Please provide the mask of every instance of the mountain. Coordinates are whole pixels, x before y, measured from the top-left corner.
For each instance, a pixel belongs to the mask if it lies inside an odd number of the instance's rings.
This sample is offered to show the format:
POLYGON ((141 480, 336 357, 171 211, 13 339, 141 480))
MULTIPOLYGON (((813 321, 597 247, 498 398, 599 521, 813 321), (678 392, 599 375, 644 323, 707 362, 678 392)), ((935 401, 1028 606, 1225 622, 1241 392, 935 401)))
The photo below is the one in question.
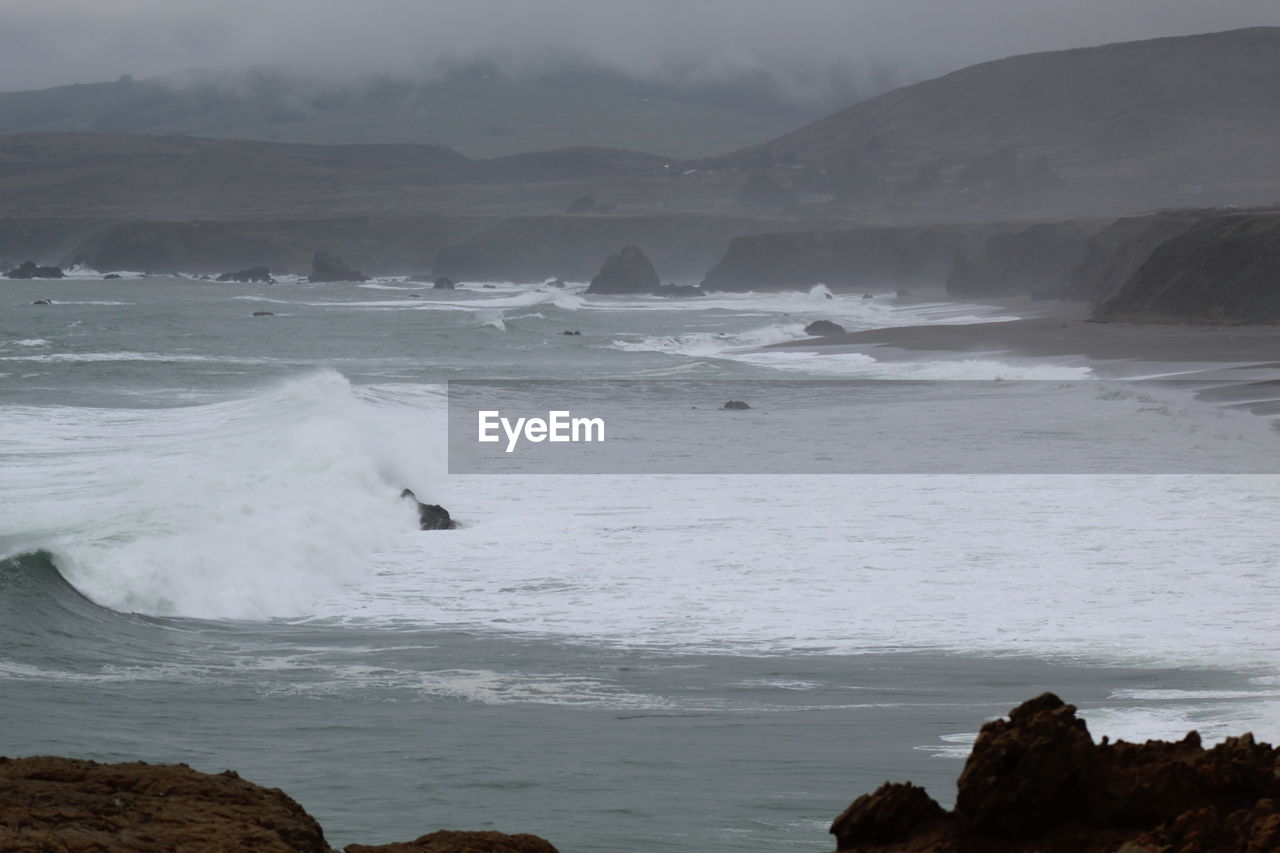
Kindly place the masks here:
POLYGON ((1114 210, 1192 203, 1260 204, 1280 198, 1280 28, 1266 27, 1017 56, 971 67, 869 99, 766 143, 703 162, 703 168, 765 171, 803 191, 820 191, 848 201, 872 204, 887 200, 938 199, 943 205, 1017 207, 1034 196, 1061 207, 1085 208, 1100 203, 1114 210))
POLYGON ((126 76, 112 83, 77 84, 36 91, 0 93, 0 133, 37 132, 149 133, 314 144, 409 143, 453 148, 469 156, 490 158, 519 153, 580 146, 646 150, 681 159, 705 156, 760 142, 804 123, 772 101, 756 105, 725 95, 700 101, 680 98, 681 93, 600 73, 584 72, 523 80, 473 69, 418 82, 384 77, 346 83, 325 82, 277 69, 258 70, 191 72, 138 81, 126 76))
POLYGON ((250 218, 283 214, 320 216, 343 213, 449 211, 459 213, 488 207, 500 210, 532 202, 541 212, 560 211, 590 190, 593 181, 615 181, 632 174, 665 173, 668 159, 636 152, 578 148, 475 161, 452 149, 422 145, 309 145, 151 135, 56 133, 0 134, 0 217, 103 215, 136 218, 250 218))

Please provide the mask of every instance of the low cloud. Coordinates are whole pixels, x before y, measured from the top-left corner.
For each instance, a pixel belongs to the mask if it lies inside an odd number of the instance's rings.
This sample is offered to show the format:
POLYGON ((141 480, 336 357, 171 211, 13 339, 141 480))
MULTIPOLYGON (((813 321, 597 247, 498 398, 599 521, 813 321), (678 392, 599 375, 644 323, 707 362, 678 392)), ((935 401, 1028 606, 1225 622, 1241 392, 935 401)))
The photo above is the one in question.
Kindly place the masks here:
POLYGON ((1017 53, 1260 25, 1280 25, 1280 6, 1271 0, 851 0, 438 0, 65 0, 0 0, 0 91, 113 79, 125 73, 144 78, 183 69, 278 65, 337 78, 374 73, 419 76, 448 63, 484 60, 510 74, 540 73, 568 62, 600 64, 637 77, 703 84, 765 71, 794 98, 819 98, 833 86, 847 86, 853 77, 880 79, 877 88, 943 73, 972 63, 1017 53))

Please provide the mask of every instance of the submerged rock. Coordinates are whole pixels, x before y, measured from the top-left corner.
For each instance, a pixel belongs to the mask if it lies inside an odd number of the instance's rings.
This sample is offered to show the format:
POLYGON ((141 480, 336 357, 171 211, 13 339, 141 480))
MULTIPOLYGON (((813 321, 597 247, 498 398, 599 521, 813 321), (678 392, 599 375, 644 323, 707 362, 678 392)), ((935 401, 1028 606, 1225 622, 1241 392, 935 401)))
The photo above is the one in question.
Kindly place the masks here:
POLYGON ((345 847, 345 853, 558 853, 557 849, 546 840, 534 835, 524 834, 510 835, 495 831, 466 832, 441 830, 409 842, 370 846, 354 844, 345 847))
POLYGON ((332 256, 323 250, 314 252, 312 264, 312 270, 308 280, 315 282, 364 282, 368 278, 361 272, 348 267, 340 257, 332 256))
POLYGON ((236 271, 222 273, 215 279, 219 282, 232 282, 249 283, 253 282, 274 283, 269 268, 262 266, 258 266, 236 271))
POLYGON ((40 299, 33 301, 32 305, 48 305, 53 304, 53 300, 45 298, 47 299, 40 299))
POLYGON ((257 317, 274 316, 274 313, 270 311, 260 310, 258 311, 254 311, 252 316, 257 317))
POLYGON ((454 281, 447 277, 440 277, 434 280, 433 289, 436 290, 452 290, 456 289, 456 285, 454 281))
POLYGON ((831 321, 823 320, 820 320, 809 323, 804 329, 805 334, 816 337, 845 334, 847 329, 840 325, 831 321))
POLYGON ((54 266, 39 266, 31 261, 26 261, 18 267, 10 270, 6 273, 6 277, 13 279, 60 278, 66 277, 61 268, 54 266))
POLYGON ((724 403, 722 407, 723 410, 746 410, 751 408, 745 401, 730 400, 724 403))
POLYGON ((588 287, 587 294, 646 294, 655 292, 662 284, 652 264, 642 251, 637 246, 628 246, 607 259, 588 287))
POLYGON ((404 489, 401 494, 401 498, 413 501, 417 508, 419 516, 420 530, 440 530, 455 529, 458 525, 452 520, 448 510, 439 505, 424 504, 417 499, 415 493, 409 489, 404 489))
POLYGON ((566 330, 561 333, 564 336, 580 336, 581 334, 580 330, 566 330))
POLYGON ((887 783, 872 794, 858 798, 832 825, 839 849, 870 853, 990 850, 1053 853, 1112 853, 1117 850, 1256 851, 1280 849, 1280 781, 1276 773, 1280 750, 1254 741, 1250 734, 1230 739, 1207 751, 1194 731, 1178 742, 1149 741, 1143 744, 1095 742, 1074 708, 1048 692, 1013 709, 1008 719, 984 724, 959 779, 955 810, 946 813, 920 787, 887 783))

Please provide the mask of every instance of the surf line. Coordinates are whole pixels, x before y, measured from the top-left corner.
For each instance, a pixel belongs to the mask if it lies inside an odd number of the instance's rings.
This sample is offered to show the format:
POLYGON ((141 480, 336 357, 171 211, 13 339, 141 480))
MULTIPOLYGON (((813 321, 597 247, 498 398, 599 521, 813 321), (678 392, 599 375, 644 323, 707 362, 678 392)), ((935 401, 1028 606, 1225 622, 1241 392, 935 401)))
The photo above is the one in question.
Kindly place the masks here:
POLYGON ((514 420, 502 416, 499 410, 479 410, 478 415, 478 441, 482 443, 496 443, 502 440, 499 430, 506 436, 507 444, 504 452, 512 453, 522 439, 533 443, 550 442, 603 442, 605 438, 605 421, 598 417, 574 417, 569 410, 549 410, 546 418, 534 417, 519 417, 514 420))

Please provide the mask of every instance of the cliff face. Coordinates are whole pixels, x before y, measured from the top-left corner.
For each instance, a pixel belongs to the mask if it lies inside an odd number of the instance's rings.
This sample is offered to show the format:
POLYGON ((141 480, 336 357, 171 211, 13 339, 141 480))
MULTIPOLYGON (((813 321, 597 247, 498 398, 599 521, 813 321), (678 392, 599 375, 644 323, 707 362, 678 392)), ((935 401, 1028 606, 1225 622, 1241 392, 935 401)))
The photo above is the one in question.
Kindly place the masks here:
POLYGON ((1095 307, 1114 297, 1160 244, 1184 232, 1207 214, 1203 211, 1172 212, 1120 218, 1088 240, 1084 257, 1072 273, 1067 293, 1068 298, 1087 301, 1095 307))
POLYGON ((1280 212, 1263 212, 1213 216, 1198 221, 1178 235, 1161 243, 1112 298, 1100 307, 1096 319, 1225 324, 1280 323, 1280 212))
POLYGON ((874 793, 860 797, 831 825, 840 850, 867 853, 960 853, 974 850, 1031 853, 1202 853, 1206 851, 1266 851, 1280 849, 1280 780, 1277 776, 1278 749, 1256 742, 1246 733, 1206 751, 1194 731, 1178 743, 1151 741, 1141 744, 1094 742, 1076 708, 1047 693, 1014 709, 1007 719, 984 724, 959 779, 955 810, 945 813, 920 787, 887 783, 874 793))
POLYGON ((696 279, 722 256, 732 238, 768 229, 813 227, 812 223, 711 216, 562 216, 508 218, 458 243, 444 247, 436 257, 435 273, 457 280, 487 280, 536 281, 554 277, 573 280, 588 280, 597 272, 603 259, 627 245, 639 246, 663 275, 684 279, 696 279))
POLYGON ((991 236, 974 255, 957 257, 946 283, 949 294, 966 298, 1026 294, 1039 298, 1064 298, 1071 288, 1072 274, 1086 258, 1088 239, 1098 232, 1105 222, 1085 220, 1035 224, 1025 229, 991 236))
POLYGON ((314 251, 322 247, 338 253, 373 274, 420 274, 430 268, 436 250, 445 243, 459 239, 493 222, 483 217, 418 216, 414 217, 345 217, 321 219, 214 221, 144 221, 100 223, 62 256, 63 261, 84 263, 98 270, 134 270, 153 273, 205 272, 256 265, 266 266, 277 272, 307 273, 314 251))
MULTIPOLYGON (((333 853, 316 821, 281 790, 258 787, 230 771, 215 775, 200 773, 184 765, 108 764, 56 757, 0 758, 0 851, 63 851, 67 853, 114 853, 181 850, 190 853, 218 853, 253 850, 262 853, 333 853)), ((482 832, 439 831, 410 842, 376 846, 348 845, 348 853, 554 853, 557 848, 537 836, 482 832)))
POLYGON ((835 231, 756 234, 733 239, 726 254, 707 274, 701 284, 705 289, 735 291, 791 289, 821 284, 844 290, 879 290, 941 285, 946 281, 955 255, 976 250, 988 236, 1006 226, 974 225, 970 226, 875 226, 835 231))

